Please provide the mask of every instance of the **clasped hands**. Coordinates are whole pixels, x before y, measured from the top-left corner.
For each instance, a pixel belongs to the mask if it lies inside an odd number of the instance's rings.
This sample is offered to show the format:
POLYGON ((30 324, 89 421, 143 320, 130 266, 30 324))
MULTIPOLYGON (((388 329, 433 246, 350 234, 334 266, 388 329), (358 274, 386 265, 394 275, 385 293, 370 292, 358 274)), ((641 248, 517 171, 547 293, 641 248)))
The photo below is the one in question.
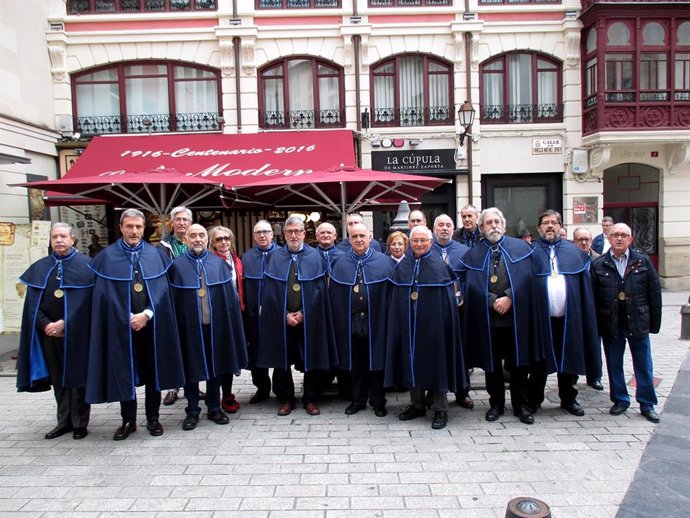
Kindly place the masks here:
POLYGON ((45 334, 52 337, 64 337, 64 320, 61 319, 57 321, 47 324, 44 329, 45 334))
POLYGON ((304 319, 303 315, 301 311, 295 312, 288 312, 286 315, 286 321, 287 325, 294 327, 302 323, 304 319))

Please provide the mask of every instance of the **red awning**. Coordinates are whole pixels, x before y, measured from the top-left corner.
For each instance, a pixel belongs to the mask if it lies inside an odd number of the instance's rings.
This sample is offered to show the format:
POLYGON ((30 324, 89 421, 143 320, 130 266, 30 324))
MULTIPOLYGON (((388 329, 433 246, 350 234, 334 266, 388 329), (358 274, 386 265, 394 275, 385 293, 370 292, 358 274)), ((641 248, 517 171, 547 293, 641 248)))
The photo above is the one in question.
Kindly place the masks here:
MULTIPOLYGON (((136 205, 148 210, 166 212, 171 206, 198 203, 209 204, 211 198, 198 195, 199 187, 189 185, 206 183, 218 187, 222 184, 228 188, 238 185, 255 182, 259 178, 282 177, 286 178, 297 177, 319 170, 354 165, 355 159, 352 130, 320 130, 228 135, 224 134, 113 135, 94 137, 78 160, 62 179, 30 186, 49 190, 44 197, 47 204, 58 205, 103 200, 120 205, 136 205), (151 187, 156 182, 185 186, 174 192, 172 187, 151 187), (166 174, 170 171, 178 173, 178 178, 166 174), (142 203, 147 197, 151 202, 142 203)), ((217 195, 213 203, 220 205, 217 195)))
POLYGON ((308 131, 270 132, 254 134, 184 134, 117 136, 96 136, 64 178, 71 178, 97 176, 110 176, 115 182, 118 176, 133 172, 161 170, 175 170, 190 176, 210 177, 231 187, 235 183, 232 179, 238 177, 298 176, 307 172, 332 168, 342 165, 355 166, 355 158, 352 130, 308 131))

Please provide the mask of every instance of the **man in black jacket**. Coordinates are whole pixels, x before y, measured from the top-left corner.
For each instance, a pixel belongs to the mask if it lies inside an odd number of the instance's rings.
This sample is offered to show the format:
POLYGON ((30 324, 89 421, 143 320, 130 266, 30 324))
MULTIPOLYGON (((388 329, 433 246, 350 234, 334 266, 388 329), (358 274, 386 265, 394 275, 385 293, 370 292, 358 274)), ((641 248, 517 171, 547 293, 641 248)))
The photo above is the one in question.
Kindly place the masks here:
POLYGON ((613 226, 609 235, 610 250, 594 261, 591 268, 596 304, 599 333, 602 337, 606 357, 610 388, 610 395, 613 405, 610 409, 611 415, 619 415, 626 411, 630 404, 623 368, 623 357, 627 340, 631 351, 636 382, 636 399, 640 406, 641 414, 651 422, 658 423, 660 418, 653 408, 657 403, 653 382, 653 368, 649 333, 658 333, 661 324, 662 302, 659 278, 648 256, 631 246, 633 241, 631 230, 627 225, 620 223, 613 226))

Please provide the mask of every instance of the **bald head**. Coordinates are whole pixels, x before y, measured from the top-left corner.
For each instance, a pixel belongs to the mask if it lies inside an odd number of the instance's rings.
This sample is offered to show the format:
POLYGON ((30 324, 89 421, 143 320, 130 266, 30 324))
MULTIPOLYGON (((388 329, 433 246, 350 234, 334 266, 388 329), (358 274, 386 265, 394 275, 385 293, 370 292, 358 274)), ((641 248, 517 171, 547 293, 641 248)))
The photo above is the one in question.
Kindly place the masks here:
POLYGON ((408 228, 412 228, 416 226, 421 225, 426 226, 427 222, 425 217, 422 211, 418 210, 415 210, 409 213, 408 220, 408 228))
POLYGON ((208 236, 206 230, 202 225, 196 224, 191 224, 187 230, 185 235, 188 247, 194 254, 199 255, 207 249, 208 243, 208 236))
POLYGON ((316 236, 319 246, 325 249, 327 249, 334 245, 335 241, 337 237, 337 233, 335 228, 331 223, 324 222, 319 225, 316 230, 316 236))

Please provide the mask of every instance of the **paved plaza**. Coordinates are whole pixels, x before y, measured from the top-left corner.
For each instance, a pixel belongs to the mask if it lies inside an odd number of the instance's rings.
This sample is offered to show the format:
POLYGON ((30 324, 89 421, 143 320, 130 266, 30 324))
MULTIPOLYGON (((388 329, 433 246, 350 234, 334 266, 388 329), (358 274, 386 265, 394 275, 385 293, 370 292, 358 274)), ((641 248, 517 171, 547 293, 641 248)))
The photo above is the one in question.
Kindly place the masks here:
MULTIPOLYGON (((16 393, 11 355, 18 337, 0 336, 4 348, 0 386, 3 419, 0 423, 0 517, 101 517, 117 515, 130 517, 355 518, 502 518, 511 497, 532 496, 547 502, 554 518, 690 516, 690 365, 686 360, 690 342, 680 340, 680 306, 688 301, 686 292, 665 292, 662 331, 652 338, 661 423, 656 426, 642 417, 635 401, 628 412, 615 418, 609 414, 608 391, 596 392, 580 380, 580 401, 588 414, 580 418, 564 413, 558 405, 555 375, 549 378, 547 399, 532 426, 521 424, 509 411, 495 424, 483 420, 488 404, 481 371, 473 373, 475 408, 472 412, 453 405, 447 429, 432 431, 430 416, 402 423, 395 415, 409 403, 406 393, 389 393, 389 416, 377 419, 370 409, 350 417, 342 414, 347 403, 332 397, 322 402, 320 416, 310 417, 300 407, 287 417, 276 417, 276 398, 255 406, 247 403, 254 390, 247 371, 235 380, 235 392, 243 408, 223 427, 202 418, 196 431, 181 431, 185 400, 160 408, 165 435, 151 438, 144 427, 142 395, 139 411, 139 430, 123 442, 111 440, 120 421, 118 404, 93 406, 88 438, 75 442, 69 434, 49 442, 42 436, 55 426, 55 403, 51 393, 16 393)), ((628 354, 626 372, 633 376, 628 354)))

